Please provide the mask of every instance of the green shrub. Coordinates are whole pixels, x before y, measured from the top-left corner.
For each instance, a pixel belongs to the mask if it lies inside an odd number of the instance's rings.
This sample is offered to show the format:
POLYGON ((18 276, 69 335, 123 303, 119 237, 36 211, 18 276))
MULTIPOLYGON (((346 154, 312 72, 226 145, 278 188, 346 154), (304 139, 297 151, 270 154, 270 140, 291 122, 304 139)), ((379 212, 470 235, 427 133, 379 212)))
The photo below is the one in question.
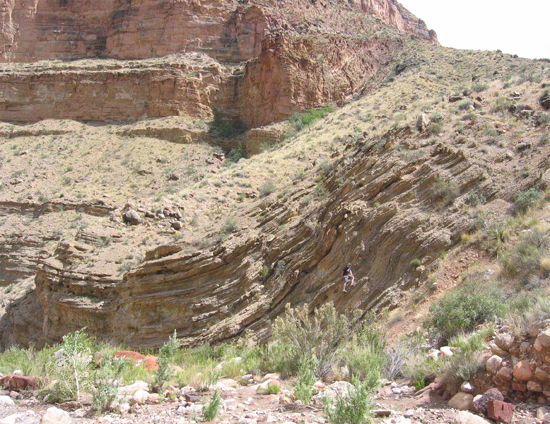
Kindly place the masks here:
POLYGON ((433 122, 428 125, 427 130, 430 134, 435 135, 442 133, 443 127, 441 123, 433 122))
POLYGON ((512 102, 508 99, 504 97, 497 97, 497 98, 494 105, 491 110, 493 112, 499 112, 506 111, 512 106, 512 102))
POLYGON ((162 389, 165 383, 173 376, 173 372, 170 365, 174 358, 179 347, 179 343, 177 339, 176 330, 174 333, 164 345, 160 348, 158 356, 158 364, 159 368, 157 371, 155 378, 155 384, 158 388, 162 389))
POLYGON ((538 274, 541 270, 541 260, 548 255, 548 250, 550 247, 550 237, 548 233, 535 228, 529 231, 521 238, 520 242, 501 254, 499 258, 505 273, 509 278, 517 278, 523 285, 527 284, 530 276, 538 274))
POLYGON ((218 416, 220 408, 222 404, 222 398, 218 391, 215 391, 207 404, 203 406, 202 417, 202 422, 209 422, 214 420, 218 416))
POLYGON ((531 188, 526 191, 521 192, 517 193, 514 197, 514 201, 515 211, 518 213, 525 213, 526 211, 542 201, 543 197, 542 193, 535 188, 531 188))
POLYGON ((430 121, 434 123, 438 123, 442 122, 444 118, 442 114, 437 112, 435 113, 433 113, 430 117, 430 121))
POLYGON ((267 392, 265 393, 270 395, 274 394, 279 394, 281 389, 280 385, 272 384, 267 387, 267 392))
POLYGON ((445 206, 450 204, 460 193, 460 189, 458 185, 454 182, 449 180, 437 179, 434 183, 431 188, 430 194, 430 198, 436 203, 441 204, 445 206))
POLYGON ((314 392, 313 385, 315 382, 315 371, 318 365, 318 362, 315 357, 310 358, 303 358, 298 369, 298 382, 295 388, 294 393, 295 399, 302 401, 306 405, 310 404, 314 392))
POLYGON ((261 197, 265 197, 275 192, 276 191, 276 187, 273 182, 268 181, 261 186, 260 185, 259 192, 261 197))
POLYGON ((369 386, 358 379, 354 377, 353 382, 353 388, 350 389, 348 396, 342 395, 338 396, 335 400, 325 399, 325 412, 330 423, 335 424, 365 424, 370 423, 373 415, 374 404, 371 398, 372 390, 369 386))
MULTIPOLYGON (((100 414, 108 410, 110 405, 116 400, 118 393, 117 380, 122 373, 124 368, 127 366, 129 361, 116 358, 110 356, 103 359, 99 368, 94 373, 94 384, 95 390, 93 393, 92 408, 96 414, 100 414)), ((133 364, 129 363, 130 367, 133 367, 133 364)))
POLYGON ((459 334, 473 330, 475 326, 491 320, 502 315, 506 310, 506 308, 499 290, 493 286, 487 286, 487 282, 472 282, 461 288, 457 289, 450 292, 438 302, 430 307, 430 314, 424 323, 425 327, 436 332, 444 342, 459 334))
POLYGON ((441 361, 436 361, 430 358, 428 358, 426 352, 420 352, 408 358, 402 370, 403 376, 408 379, 413 386, 418 390, 419 390, 425 387, 428 379, 431 379, 438 374, 442 365, 441 361))
POLYGON ((290 122, 295 132, 300 131, 304 128, 311 125, 318 120, 323 118, 334 111, 333 107, 327 106, 317 109, 313 109, 309 111, 301 113, 296 113, 290 118, 290 122))
POLYGON ((464 99, 458 103, 458 108, 461 110, 466 110, 470 109, 473 105, 473 101, 470 99, 464 99))
POLYGON ((349 369, 351 375, 357 377, 362 381, 374 388, 378 385, 386 358, 384 351, 385 347, 385 341, 381 333, 376 329, 368 327, 362 327, 352 338, 346 346, 343 359, 349 369))
POLYGON ((487 84, 479 82, 476 82, 472 87, 472 91, 478 93, 476 92, 481 92, 487 90, 488 86, 487 84))
POLYGON ((239 228, 238 222, 237 222, 236 218, 232 217, 228 217, 224 223, 224 224, 222 229, 223 233, 228 234, 236 232, 239 228))
POLYGON ((225 119, 219 111, 214 111, 214 118, 210 125, 210 129, 209 132, 214 135, 225 138, 232 138, 237 136, 247 131, 247 127, 242 120, 238 120, 225 119))
POLYGON ((354 321, 345 315, 338 313, 332 303, 327 303, 314 310, 313 315, 310 315, 308 304, 293 309, 287 304, 284 316, 276 318, 273 327, 273 341, 281 346, 285 346, 283 356, 287 369, 296 370, 304 357, 315 357, 318 361, 316 372, 317 377, 322 378, 330 374, 338 358, 338 351, 340 347, 352 333, 354 321))

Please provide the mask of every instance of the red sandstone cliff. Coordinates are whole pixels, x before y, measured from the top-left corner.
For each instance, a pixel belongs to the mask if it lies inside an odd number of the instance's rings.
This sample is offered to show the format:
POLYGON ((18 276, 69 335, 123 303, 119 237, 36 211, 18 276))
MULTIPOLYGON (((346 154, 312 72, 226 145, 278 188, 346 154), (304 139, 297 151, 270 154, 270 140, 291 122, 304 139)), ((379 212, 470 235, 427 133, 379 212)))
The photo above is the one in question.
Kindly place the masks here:
POLYGON ((380 18, 384 23, 435 42, 435 34, 428 31, 424 23, 415 17, 394 0, 355 0, 348 2, 333 0, 296 0, 288 1, 258 0, 172 0, 159 2, 155 0, 135 0, 130 2, 118 0, 77 1, 73 0, 0 0, 0 61, 27 62, 48 59, 70 59, 88 57, 109 57, 129 59, 157 57, 191 50, 205 52, 217 59, 231 61, 243 61, 259 55, 262 41, 267 31, 277 29, 297 30, 301 32, 310 26, 329 27, 336 31, 354 32, 348 19, 339 19, 346 10, 359 9, 368 15, 380 18))

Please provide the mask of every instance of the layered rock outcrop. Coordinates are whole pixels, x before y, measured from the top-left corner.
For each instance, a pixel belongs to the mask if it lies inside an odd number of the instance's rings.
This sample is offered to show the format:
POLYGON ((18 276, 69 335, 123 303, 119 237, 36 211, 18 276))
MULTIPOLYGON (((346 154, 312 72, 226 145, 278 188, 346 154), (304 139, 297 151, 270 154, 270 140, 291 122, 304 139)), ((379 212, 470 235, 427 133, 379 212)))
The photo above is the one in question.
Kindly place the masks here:
POLYGON ((394 0, 368 0, 354 1, 347 4, 334 0, 313 1, 305 0, 294 1, 250 0, 236 2, 232 0, 173 0, 160 2, 153 0, 138 0, 130 2, 118 0, 103 0, 91 2, 79 2, 71 0, 1 0, 0 5, 0 57, 3 61, 22 62, 57 59, 71 59, 89 57, 108 57, 126 59, 139 59, 162 56, 191 50, 205 52, 218 60, 241 61, 259 56, 262 40, 267 30, 294 26, 305 23, 302 18, 323 22, 330 18, 330 9, 337 15, 340 10, 359 9, 403 31, 434 41, 435 35, 429 32, 423 22, 415 17, 394 0), (289 8, 294 13, 284 14, 289 8), (297 14, 295 10, 304 10, 297 14))
POLYGON ((273 1, 193 0, 165 1, 143 0, 128 2, 109 0, 82 3, 69 0, 0 0, 0 62, 28 62, 90 58, 95 60, 75 63, 41 63, 35 65, 5 65, 0 70, 0 121, 31 122, 49 118, 89 121, 124 120, 184 115, 207 119, 217 110, 234 119, 239 119, 251 126, 259 126, 288 117, 294 112, 330 103, 340 103, 361 91, 400 50, 399 38, 407 34, 435 43, 435 34, 428 31, 424 24, 393 0, 379 0, 345 4, 336 0, 312 1, 273 1), (106 58, 140 60, 112 62, 106 58))
POLYGON ((406 137, 406 133, 401 132, 379 142, 359 140, 334 167, 327 177, 327 197, 319 198, 315 187, 303 187, 284 202, 258 203, 248 212, 259 222, 256 226, 237 233, 210 250, 183 251, 178 245, 161 247, 148 253, 143 265, 121 277, 78 271, 79 252, 67 245, 60 246, 53 257, 44 261, 36 279, 36 289, 11 307, 3 321, 3 344, 55 341, 68 331, 85 326, 90 332, 105 338, 135 346, 159 346, 175 328, 185 344, 226 340, 250 329, 262 338, 268 335, 270 320, 282 312, 286 303, 297 304, 307 302, 314 306, 333 300, 341 311, 360 306, 364 311, 398 302, 400 290, 413 286, 441 251, 453 244, 469 223, 459 208, 443 210, 433 202, 432 185, 440 179, 454 178, 464 195, 482 183, 482 169, 472 163, 459 151, 438 145, 423 159, 410 163, 402 162, 390 149, 391 139, 406 137), (357 264, 358 285, 349 295, 341 296, 341 264, 347 261, 357 264), (414 258, 422 258, 423 267, 416 269, 410 265, 414 258), (322 203, 320 207, 306 208, 316 199, 322 203))

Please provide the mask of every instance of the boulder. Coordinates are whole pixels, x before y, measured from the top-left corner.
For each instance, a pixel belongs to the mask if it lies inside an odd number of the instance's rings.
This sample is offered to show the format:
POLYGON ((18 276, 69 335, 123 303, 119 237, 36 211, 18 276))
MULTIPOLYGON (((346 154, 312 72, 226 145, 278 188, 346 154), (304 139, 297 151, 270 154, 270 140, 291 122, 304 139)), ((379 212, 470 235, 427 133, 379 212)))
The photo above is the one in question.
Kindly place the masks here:
POLYGON ((511 381, 513 377, 513 371, 511 368, 507 367, 503 367, 496 373, 496 378, 501 381, 511 381))
POLYGON ((72 419, 67 412, 55 407, 50 407, 43 416, 41 420, 41 424, 72 424, 72 419))
POLYGON ((423 132, 427 128, 430 123, 429 117, 424 113, 423 113, 417 118, 416 127, 419 132, 423 132))
POLYGON ((459 392, 449 400, 448 405, 452 408, 460 410, 468 410, 472 409, 473 403, 473 397, 471 394, 459 392))
POLYGON ((149 392, 145 390, 141 389, 139 389, 132 395, 131 399, 132 403, 142 405, 146 403, 149 397, 149 392))
POLYGON ((453 424, 490 424, 490 422, 481 417, 477 416, 470 412, 466 411, 461 411, 454 417, 453 424))
POLYGON ((350 392, 354 387, 351 383, 344 381, 337 381, 326 387, 323 392, 318 394, 313 397, 313 402, 316 404, 323 404, 324 397, 332 400, 336 399, 340 397, 348 397, 350 392))
POLYGON ((462 383, 460 387, 460 391, 466 393, 473 393, 475 390, 474 386, 469 382, 466 381, 462 383))
POLYGON ((8 396, 3 395, 1 396, 0 397, 0 406, 3 407, 15 406, 15 403, 12 398, 8 396))
POLYGON ((505 357, 508 353, 504 350, 499 347, 499 346, 493 341, 489 343, 489 348, 490 348, 492 353, 501 357, 505 357))
POLYGON ((528 381, 526 387, 526 388, 528 391, 537 392, 543 392, 543 387, 539 382, 533 381, 528 381))
POLYGON ((501 357, 496 355, 493 355, 487 360, 486 365, 486 370, 492 374, 496 374, 500 369, 502 365, 502 361, 503 361, 501 357))
POLYGON ((131 360, 134 365, 139 365, 144 364, 145 369, 148 371, 154 371, 158 370, 158 359, 156 356, 148 355, 147 356, 134 351, 119 351, 114 354, 115 358, 127 359, 131 360))
POLYGON ((547 90, 540 96, 539 101, 540 105, 545 109, 547 110, 550 109, 550 91, 547 90))
POLYGON ((122 215, 123 222, 130 225, 138 225, 142 222, 142 218, 140 216, 136 211, 132 209, 127 209, 129 210, 124 211, 122 215))
POLYGON ((487 390, 482 396, 476 396, 473 402, 473 411, 486 415, 487 413, 487 407, 490 400, 496 400, 503 401, 504 397, 500 391, 494 388, 487 390))
POLYGON ((531 369, 531 367, 528 361, 523 360, 519 362, 514 366, 513 371, 513 378, 519 381, 529 381, 532 377, 533 373, 531 369))
POLYGON ((488 404, 487 411, 488 417, 498 422, 509 423, 512 421, 513 415, 515 410, 515 406, 511 404, 502 401, 494 400, 490 400, 488 404))
POLYGON ((440 348, 441 353, 446 357, 452 357, 454 354, 450 346, 444 346, 440 348))
POLYGON ((4 377, 0 378, 0 386, 8 390, 13 391, 18 391, 36 388, 38 385, 37 378, 33 377, 18 375, 9 375, 4 377))
POLYGON ((118 390, 119 395, 123 396, 127 396, 131 397, 132 396, 137 392, 141 390, 149 392, 149 387, 148 383, 139 380, 134 383, 133 384, 121 387, 118 390))
POLYGON ((495 343, 498 347, 507 352, 509 351, 514 342, 514 338, 511 334, 507 333, 499 333, 501 334, 497 334, 494 340, 495 343))
POLYGON ((550 328, 547 328, 539 333, 536 340, 539 345, 544 349, 549 349, 550 347, 550 328))

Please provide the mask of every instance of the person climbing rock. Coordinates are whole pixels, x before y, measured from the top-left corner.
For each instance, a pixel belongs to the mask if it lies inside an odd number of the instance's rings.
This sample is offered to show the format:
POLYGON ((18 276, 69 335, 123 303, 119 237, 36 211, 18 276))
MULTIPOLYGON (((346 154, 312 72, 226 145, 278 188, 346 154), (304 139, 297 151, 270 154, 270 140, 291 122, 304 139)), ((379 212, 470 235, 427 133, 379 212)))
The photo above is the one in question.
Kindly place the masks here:
POLYGON ((345 268, 343 270, 343 275, 344 283, 343 292, 347 294, 349 286, 353 286, 355 281, 355 280, 350 264, 347 264, 345 268))

